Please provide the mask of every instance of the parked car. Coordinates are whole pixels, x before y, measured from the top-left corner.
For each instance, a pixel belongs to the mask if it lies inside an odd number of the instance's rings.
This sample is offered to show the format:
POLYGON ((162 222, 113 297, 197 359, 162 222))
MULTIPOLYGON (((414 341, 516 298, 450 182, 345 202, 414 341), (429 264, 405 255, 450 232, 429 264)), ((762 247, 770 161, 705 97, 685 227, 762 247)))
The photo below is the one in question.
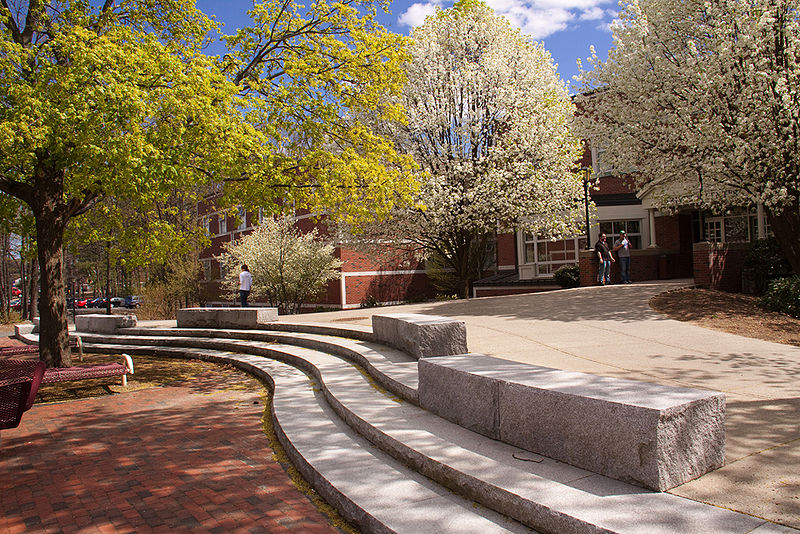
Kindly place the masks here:
POLYGON ((21 300, 18 298, 10 301, 10 308, 16 311, 21 311, 21 300))
POLYGON ((111 297, 111 303, 112 307, 117 307, 134 308, 135 306, 130 295, 126 297, 111 297))
POLYGON ((142 296, 132 296, 130 297, 132 304, 131 308, 136 308, 140 307, 144 300, 142 296))
POLYGON ((88 307, 88 304, 91 299, 83 298, 79 299, 76 299, 76 307, 79 308, 84 308, 88 307))
POLYGON ((92 299, 88 304, 87 302, 87 307, 94 308, 102 308, 106 307, 106 299, 103 297, 98 297, 94 299, 92 299))
POLYGON ((11 293, 13 297, 17 297, 21 295, 22 293, 22 291, 20 289, 16 287, 12 287, 11 289, 11 293))

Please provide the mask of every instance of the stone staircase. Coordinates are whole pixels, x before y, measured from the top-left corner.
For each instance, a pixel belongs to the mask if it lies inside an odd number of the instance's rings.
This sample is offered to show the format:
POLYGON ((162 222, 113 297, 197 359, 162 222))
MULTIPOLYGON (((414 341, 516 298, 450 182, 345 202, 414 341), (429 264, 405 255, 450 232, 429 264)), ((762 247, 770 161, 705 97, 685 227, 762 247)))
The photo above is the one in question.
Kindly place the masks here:
POLYGON ((249 330, 189 328, 122 328, 114 334, 81 334, 85 350, 89 352, 143 354, 231 363, 263 379, 274 391, 272 419, 279 438, 294 464, 317 491, 347 519, 365 532, 436 533, 544 532, 751 533, 798 532, 760 519, 664 493, 649 491, 553 460, 466 430, 419 407, 417 361, 401 351, 378 343, 369 329, 339 325, 276 323, 249 330))

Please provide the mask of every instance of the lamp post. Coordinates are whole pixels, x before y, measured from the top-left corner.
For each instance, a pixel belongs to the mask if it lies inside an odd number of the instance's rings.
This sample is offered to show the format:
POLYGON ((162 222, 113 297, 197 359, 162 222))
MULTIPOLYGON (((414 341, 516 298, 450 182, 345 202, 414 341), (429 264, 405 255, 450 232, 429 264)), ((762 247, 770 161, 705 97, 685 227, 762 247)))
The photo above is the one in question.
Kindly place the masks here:
POLYGON ((589 180, 589 176, 591 172, 591 168, 587 167, 582 167, 581 170, 583 179, 584 193, 585 220, 586 240, 586 249, 591 251, 590 232, 590 226, 588 204, 589 196, 588 192, 589 180))

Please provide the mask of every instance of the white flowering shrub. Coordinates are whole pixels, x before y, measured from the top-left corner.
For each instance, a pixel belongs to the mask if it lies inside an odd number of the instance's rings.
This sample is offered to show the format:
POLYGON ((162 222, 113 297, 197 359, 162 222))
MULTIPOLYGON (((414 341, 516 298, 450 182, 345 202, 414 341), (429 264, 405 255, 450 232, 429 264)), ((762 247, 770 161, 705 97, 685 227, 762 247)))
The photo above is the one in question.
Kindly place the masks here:
POLYGON ((265 298, 270 305, 278 308, 281 313, 299 313, 302 304, 322 292, 328 281, 339 277, 340 260, 334 257, 334 246, 321 239, 316 230, 302 234, 288 218, 275 219, 265 219, 252 233, 225 245, 225 252, 218 258, 226 274, 223 280, 223 288, 234 294, 238 291, 241 265, 247 264, 253 278, 251 293, 252 299, 265 298))
POLYGON ((422 185, 418 203, 425 207, 397 213, 391 230, 402 229, 402 236, 440 258, 442 267, 458 281, 460 296, 467 296, 470 282, 478 276, 492 249, 484 243, 494 232, 524 229, 555 236, 575 235, 580 229, 583 192, 581 178, 572 172, 580 152, 580 142, 568 130, 575 109, 547 50, 518 31, 484 3, 476 0, 461 0, 450 9, 440 10, 413 32, 403 103, 407 111, 408 124, 394 131, 395 140, 420 164, 422 185))
POLYGON ((723 213, 726 209, 764 203, 771 228, 796 273, 800 271, 800 155, 800 20, 797 0, 623 0, 619 20, 614 27, 614 45, 605 62, 592 53, 589 70, 580 72, 584 95, 578 102, 584 111, 579 120, 579 133, 605 147, 604 162, 619 170, 635 171, 641 185, 664 208, 696 204, 723 213))

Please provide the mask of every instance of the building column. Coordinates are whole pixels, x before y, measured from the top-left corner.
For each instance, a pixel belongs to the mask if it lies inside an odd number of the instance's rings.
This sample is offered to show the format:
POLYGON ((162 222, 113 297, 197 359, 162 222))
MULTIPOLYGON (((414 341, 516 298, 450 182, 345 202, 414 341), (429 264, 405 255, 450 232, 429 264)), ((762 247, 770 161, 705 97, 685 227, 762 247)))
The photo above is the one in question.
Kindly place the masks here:
POLYGON ((649 236, 649 241, 648 248, 659 248, 656 242, 655 221, 655 208, 647 208, 648 214, 649 236))
POLYGON ((757 235, 758 239, 766 239, 766 215, 763 203, 759 202, 757 204, 757 235))
POLYGON ((346 285, 346 278, 345 273, 341 270, 340 285, 340 301, 342 310, 346 309, 347 302, 346 285))

